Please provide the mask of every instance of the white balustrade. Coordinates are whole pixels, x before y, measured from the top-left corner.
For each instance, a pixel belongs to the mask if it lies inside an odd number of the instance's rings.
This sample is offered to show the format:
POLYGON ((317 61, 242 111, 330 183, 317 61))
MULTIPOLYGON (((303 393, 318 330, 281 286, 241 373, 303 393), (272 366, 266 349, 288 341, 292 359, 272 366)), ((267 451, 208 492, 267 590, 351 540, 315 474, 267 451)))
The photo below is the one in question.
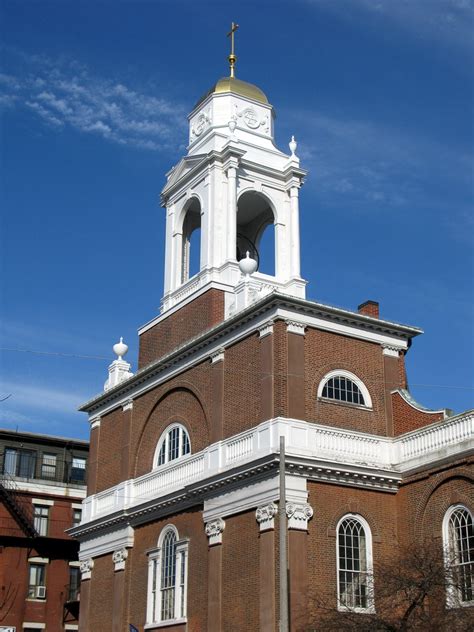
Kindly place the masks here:
POLYGON ((112 488, 85 499, 85 523, 98 516, 135 506, 166 495, 194 482, 200 481, 241 464, 278 452, 280 435, 287 437, 286 448, 288 456, 302 456, 320 461, 343 463, 347 465, 401 472, 415 465, 427 463, 436 458, 440 450, 454 453, 460 444, 474 443, 474 416, 473 412, 442 421, 395 438, 388 438, 295 420, 280 418, 265 422, 253 429, 214 444, 197 454, 169 463, 133 480, 123 482, 112 488))

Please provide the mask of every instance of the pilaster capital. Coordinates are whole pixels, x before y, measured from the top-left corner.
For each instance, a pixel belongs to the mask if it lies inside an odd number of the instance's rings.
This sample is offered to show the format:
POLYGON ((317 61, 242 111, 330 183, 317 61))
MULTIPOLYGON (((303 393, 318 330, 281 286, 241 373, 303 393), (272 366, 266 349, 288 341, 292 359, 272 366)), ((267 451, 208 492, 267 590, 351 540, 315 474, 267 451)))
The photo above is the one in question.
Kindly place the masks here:
POLYGON ((87 580, 91 579, 92 570, 94 566, 94 562, 93 558, 87 558, 89 559, 82 560, 80 563, 81 581, 87 580))
POLYGON ((274 321, 270 320, 258 329, 259 337, 260 338, 273 334, 274 328, 274 321))
POLYGON ((263 531, 274 529, 274 518, 277 513, 278 509, 276 504, 272 502, 257 508, 256 513, 256 519, 259 524, 261 533, 263 531))
POLYGON ((382 344, 383 355, 393 357, 399 357, 399 353, 403 350, 401 348, 393 345, 382 344))
POLYGON ((211 363, 213 364, 224 360, 225 354, 225 350, 224 348, 220 348, 212 353, 210 356, 211 363))
POLYGON ((122 405, 122 409, 124 412, 133 409, 133 401, 134 400, 130 399, 122 405))
POLYGON ((288 519, 288 529, 300 530, 307 531, 308 521, 313 517, 313 508, 307 503, 286 503, 286 512, 288 519))
POLYGON ((90 430, 100 427, 101 421, 101 417, 99 416, 94 416, 89 419, 90 425, 90 430))
POLYGON ((114 566, 114 571, 125 570, 125 566, 126 560, 128 556, 128 551, 126 548, 122 548, 113 552, 112 559, 114 566))
POLYGON ((209 539, 209 545, 212 546, 218 544, 222 544, 222 535, 225 528, 225 522, 221 517, 206 523, 205 528, 205 532, 209 539))
POLYGON ((298 322, 290 320, 286 320, 287 330, 288 333, 293 333, 295 334, 304 336, 305 334, 306 325, 298 322))

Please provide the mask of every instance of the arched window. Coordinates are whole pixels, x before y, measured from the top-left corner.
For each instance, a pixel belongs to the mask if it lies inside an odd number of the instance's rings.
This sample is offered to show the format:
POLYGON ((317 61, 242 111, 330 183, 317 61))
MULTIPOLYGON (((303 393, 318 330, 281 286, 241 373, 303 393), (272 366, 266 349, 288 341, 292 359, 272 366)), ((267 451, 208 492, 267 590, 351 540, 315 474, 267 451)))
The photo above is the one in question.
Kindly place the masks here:
POLYGON ((236 257, 238 261, 246 256, 248 250, 251 257, 257 261, 259 271, 271 276, 275 276, 275 250, 276 246, 274 224, 275 218, 270 202, 264 195, 256 191, 245 191, 238 199, 236 257))
POLYGON ((154 467, 160 466, 191 453, 191 448, 189 436, 185 428, 180 424, 174 424, 166 429, 159 440, 154 460, 154 467))
POLYGON ((337 566, 338 608, 345 609, 371 611, 373 607, 372 554, 372 544, 370 528, 364 519, 359 516, 348 514, 340 522, 337 529, 337 566))
POLYGON ((147 624, 169 621, 184 621, 186 616, 187 565, 188 551, 188 540, 180 540, 176 529, 173 525, 169 525, 161 532, 157 549, 149 552, 147 608, 147 624))
POLYGON ((319 384, 317 396, 319 398, 357 405, 368 408, 372 408, 372 401, 368 389, 356 375, 344 370, 335 370, 325 375, 319 384))
POLYGON ((457 504, 446 513, 443 524, 443 536, 445 556, 447 587, 447 601, 449 606, 453 607, 461 605, 474 603, 474 529, 472 513, 465 507, 457 504))
POLYGON ((199 272, 200 268, 200 261, 201 221, 201 207, 198 198, 193 198, 188 206, 183 224, 182 243, 181 272, 181 283, 185 283, 190 278, 199 272))

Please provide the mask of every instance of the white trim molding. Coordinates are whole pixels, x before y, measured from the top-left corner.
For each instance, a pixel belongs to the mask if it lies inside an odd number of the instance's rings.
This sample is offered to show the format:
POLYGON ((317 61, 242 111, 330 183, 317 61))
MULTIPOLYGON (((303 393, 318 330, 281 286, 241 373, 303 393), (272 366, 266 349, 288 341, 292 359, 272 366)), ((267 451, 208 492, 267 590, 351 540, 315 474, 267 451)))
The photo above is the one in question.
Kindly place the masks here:
MULTIPOLYGON (((45 623, 37 622, 23 622, 22 624, 22 628, 39 629, 46 629, 46 625, 45 623)), ((13 626, 12 628, 5 628, 8 630, 14 630, 13 626)))
POLYGON ((325 385, 331 378, 338 377, 342 377, 354 382, 361 392, 364 399, 364 403, 363 408, 372 408, 372 400, 369 391, 361 379, 354 374, 346 370, 340 369, 335 369, 325 374, 318 385, 317 393, 317 397, 324 400, 333 401, 342 404, 350 403, 330 398, 323 398, 322 393, 325 385))
POLYGON ((128 551, 126 548, 122 548, 115 551, 112 556, 112 561, 114 565, 114 572, 118 571, 125 570, 125 566, 128 555, 128 551))
POLYGON ((32 500, 32 504, 37 505, 50 506, 54 506, 54 500, 39 498, 33 498, 32 500))
POLYGON ((256 519, 258 523, 260 528, 260 532, 274 529, 275 525, 274 522, 274 518, 278 511, 277 505, 273 502, 258 507, 256 511, 256 519))
POLYGON ((35 557, 29 557, 28 559, 28 563, 47 564, 49 564, 50 560, 49 558, 45 558, 37 556, 33 556, 35 557))
POLYGON ((94 565, 94 559, 90 558, 82 560, 81 560, 80 564, 81 580, 82 581, 91 579, 92 572, 94 565))
POLYGON ((222 535, 225 528, 225 522, 221 517, 206 523, 205 528, 205 532, 209 540, 209 546, 213 546, 218 544, 222 544, 222 535))
POLYGON ((307 503, 286 503, 286 512, 288 520, 288 529, 307 531, 309 521, 313 516, 313 508, 307 503))

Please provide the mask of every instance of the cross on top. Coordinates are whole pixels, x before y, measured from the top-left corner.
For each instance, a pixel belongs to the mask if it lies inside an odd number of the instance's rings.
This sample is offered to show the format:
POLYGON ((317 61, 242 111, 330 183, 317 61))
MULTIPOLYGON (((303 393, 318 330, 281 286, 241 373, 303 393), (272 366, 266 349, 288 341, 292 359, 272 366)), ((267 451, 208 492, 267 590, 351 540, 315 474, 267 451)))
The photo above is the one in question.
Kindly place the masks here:
POLYGON ((232 78, 235 76, 234 72, 234 68, 237 58, 234 52, 234 35, 235 31, 239 28, 239 25, 232 22, 230 31, 227 35, 227 37, 231 37, 231 53, 228 58, 230 66, 230 75, 232 78))

